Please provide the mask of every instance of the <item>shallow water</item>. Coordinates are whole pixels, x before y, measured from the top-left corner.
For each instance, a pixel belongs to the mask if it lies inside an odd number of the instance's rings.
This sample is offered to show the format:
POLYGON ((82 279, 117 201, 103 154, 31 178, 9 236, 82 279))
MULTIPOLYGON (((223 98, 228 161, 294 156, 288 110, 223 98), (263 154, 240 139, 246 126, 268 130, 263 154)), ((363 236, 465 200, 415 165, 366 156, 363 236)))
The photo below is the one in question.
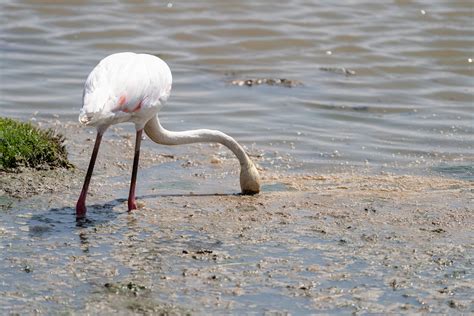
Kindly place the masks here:
POLYGON ((291 157, 279 165, 290 170, 305 171, 326 167, 335 169, 357 167, 406 173, 434 173, 472 179, 473 149, 473 85, 474 52, 473 7, 472 1, 407 1, 373 2, 347 1, 343 3, 295 1, 269 5, 262 1, 243 3, 237 1, 157 2, 126 1, 95 4, 71 0, 59 5, 56 1, 2 1, 0 8, 2 23, 0 31, 0 115, 28 119, 33 116, 48 118, 58 115, 61 120, 76 120, 81 103, 82 85, 88 73, 103 56, 120 51, 134 51, 155 54, 166 60, 175 75, 172 96, 161 115, 165 127, 178 130, 203 127, 225 130, 249 147, 253 144, 278 162, 281 157, 291 157), (302 81, 303 85, 290 88, 260 85, 251 87, 230 85, 231 80, 248 78, 285 78, 302 81))
MULTIPOLYGON (((148 186, 140 187, 139 201, 146 206, 131 213, 126 212, 126 200, 116 196, 126 196, 127 181, 97 176, 89 199, 87 219, 76 223, 73 206, 78 193, 68 189, 62 194, 41 195, 15 203, 13 208, 0 208, 0 314, 60 314, 81 313, 94 315, 193 314, 262 314, 293 315, 317 313, 334 314, 367 314, 472 313, 473 255, 472 228, 474 217, 467 207, 471 198, 472 187, 465 181, 413 176, 327 176, 304 180, 297 176, 267 183, 264 194, 248 197, 225 194, 213 195, 197 190, 197 194, 189 194, 183 187, 177 196, 148 186), (299 185, 302 191, 287 189, 288 184, 299 185), (119 184, 114 191, 110 183, 119 184)), ((211 177, 204 182, 216 183, 215 170, 206 170, 211 177)), ((182 184, 196 181, 177 179, 182 184)))

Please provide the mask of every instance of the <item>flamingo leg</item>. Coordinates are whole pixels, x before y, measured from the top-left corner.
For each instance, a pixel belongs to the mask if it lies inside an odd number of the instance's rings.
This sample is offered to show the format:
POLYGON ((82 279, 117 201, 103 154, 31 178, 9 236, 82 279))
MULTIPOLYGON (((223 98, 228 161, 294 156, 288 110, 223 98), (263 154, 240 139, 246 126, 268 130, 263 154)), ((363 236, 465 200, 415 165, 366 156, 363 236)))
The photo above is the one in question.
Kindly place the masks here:
POLYGON ((137 130, 136 137, 135 149, 133 165, 131 181, 129 196, 128 201, 128 210, 130 211, 136 209, 137 209, 136 201, 135 197, 135 193, 137 174, 139 160, 140 148, 142 136, 143 129, 137 130))
POLYGON ((85 217, 87 209, 86 208, 86 198, 90 182, 94 167, 96 159, 100 145, 103 133, 99 131, 97 134, 95 142, 89 165, 83 186, 81 193, 76 205, 76 219, 80 219, 85 217))

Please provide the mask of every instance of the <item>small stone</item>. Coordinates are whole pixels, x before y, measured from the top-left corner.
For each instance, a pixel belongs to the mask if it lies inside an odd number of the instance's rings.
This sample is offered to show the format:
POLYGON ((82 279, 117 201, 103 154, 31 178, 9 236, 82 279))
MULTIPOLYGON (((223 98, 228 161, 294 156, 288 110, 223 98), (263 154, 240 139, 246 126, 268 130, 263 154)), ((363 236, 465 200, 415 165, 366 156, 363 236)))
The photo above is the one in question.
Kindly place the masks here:
POLYGON ((221 159, 219 159, 219 158, 215 156, 211 158, 211 163, 214 164, 218 164, 222 163, 221 159))

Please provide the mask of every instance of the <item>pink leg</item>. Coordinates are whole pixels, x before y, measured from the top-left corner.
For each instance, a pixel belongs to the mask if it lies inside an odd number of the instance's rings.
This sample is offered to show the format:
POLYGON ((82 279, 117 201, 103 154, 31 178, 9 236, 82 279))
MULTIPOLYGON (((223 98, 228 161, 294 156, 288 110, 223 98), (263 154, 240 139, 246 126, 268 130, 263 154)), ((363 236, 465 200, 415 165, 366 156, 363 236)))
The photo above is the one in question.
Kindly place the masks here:
POLYGON ((136 137, 135 151, 133 165, 131 181, 129 196, 128 201, 128 210, 130 211, 136 209, 137 209, 136 201, 135 196, 135 192, 137 173, 139 158, 141 141, 143 129, 137 130, 136 137))
POLYGON ((76 218, 79 219, 84 218, 86 214, 86 198, 88 190, 89 185, 93 171, 97 155, 102 138, 103 132, 98 132, 96 138, 94 148, 91 157, 85 180, 83 186, 81 193, 76 205, 76 218))

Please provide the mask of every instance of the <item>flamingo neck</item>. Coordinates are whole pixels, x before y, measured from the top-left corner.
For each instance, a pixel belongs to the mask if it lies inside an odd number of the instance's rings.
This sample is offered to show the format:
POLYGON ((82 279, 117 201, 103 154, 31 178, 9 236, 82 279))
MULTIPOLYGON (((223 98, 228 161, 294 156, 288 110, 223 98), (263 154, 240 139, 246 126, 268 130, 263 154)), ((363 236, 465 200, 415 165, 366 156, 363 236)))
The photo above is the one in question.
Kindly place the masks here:
POLYGON ((239 160, 241 166, 248 166, 253 164, 241 146, 231 137, 217 130, 201 129, 175 132, 167 130, 161 125, 157 117, 147 122, 145 128, 145 132, 154 142, 165 145, 176 145, 196 143, 211 142, 219 143, 229 148, 239 160))
POLYGON ((155 117, 148 121, 145 126, 145 133, 156 143, 164 145, 174 145, 195 143, 202 142, 215 142, 220 143, 227 147, 233 152, 240 162, 240 185, 243 194, 255 194, 260 192, 260 185, 259 174, 255 166, 249 158, 242 147, 231 137, 219 131, 204 129, 176 132, 169 131, 162 127, 156 115, 155 117))

